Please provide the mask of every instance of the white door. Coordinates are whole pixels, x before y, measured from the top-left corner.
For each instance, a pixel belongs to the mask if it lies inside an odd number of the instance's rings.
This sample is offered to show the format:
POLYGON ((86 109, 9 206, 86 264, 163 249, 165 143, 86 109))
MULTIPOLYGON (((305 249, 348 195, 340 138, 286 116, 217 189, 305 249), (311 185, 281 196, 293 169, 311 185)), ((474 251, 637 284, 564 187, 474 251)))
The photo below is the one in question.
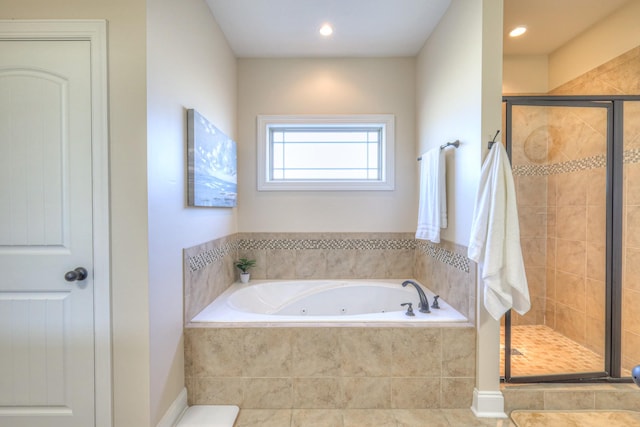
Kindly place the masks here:
POLYGON ((23 427, 85 427, 95 425, 93 258, 92 225, 91 98, 90 41, 0 40, 0 426, 23 427), (86 269, 89 276, 73 278, 64 276, 78 267, 86 269))

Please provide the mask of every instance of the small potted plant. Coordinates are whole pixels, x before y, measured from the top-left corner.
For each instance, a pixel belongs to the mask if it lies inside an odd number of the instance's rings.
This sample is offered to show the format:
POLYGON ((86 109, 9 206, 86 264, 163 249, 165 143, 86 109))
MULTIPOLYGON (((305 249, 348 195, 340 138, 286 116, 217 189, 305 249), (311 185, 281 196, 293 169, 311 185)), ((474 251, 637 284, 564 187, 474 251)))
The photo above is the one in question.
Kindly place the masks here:
POLYGON ((241 270, 240 279, 242 283, 248 283, 250 278, 249 268, 250 269, 255 266, 256 261, 252 259, 245 258, 241 258, 236 261, 234 265, 241 270))

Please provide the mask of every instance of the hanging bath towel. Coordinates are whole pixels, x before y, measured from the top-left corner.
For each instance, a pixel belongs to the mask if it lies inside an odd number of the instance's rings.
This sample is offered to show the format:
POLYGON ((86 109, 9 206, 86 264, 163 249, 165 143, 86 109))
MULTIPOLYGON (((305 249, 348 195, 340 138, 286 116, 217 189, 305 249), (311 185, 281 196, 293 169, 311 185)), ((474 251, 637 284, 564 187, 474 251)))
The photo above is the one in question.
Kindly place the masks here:
POLYGON ((511 168, 505 148, 501 143, 495 143, 482 167, 481 176, 474 209, 468 253, 468 257, 478 263, 482 270, 482 279, 484 283, 484 306, 496 321, 507 311, 512 308, 520 314, 525 314, 531 306, 520 241, 518 216, 514 183, 511 168))
POLYGON ((440 243, 440 230, 447 227, 446 184, 446 168, 445 155, 444 151, 439 148, 434 148, 421 155, 419 205, 417 230, 415 236, 417 239, 428 240, 436 243, 440 243))

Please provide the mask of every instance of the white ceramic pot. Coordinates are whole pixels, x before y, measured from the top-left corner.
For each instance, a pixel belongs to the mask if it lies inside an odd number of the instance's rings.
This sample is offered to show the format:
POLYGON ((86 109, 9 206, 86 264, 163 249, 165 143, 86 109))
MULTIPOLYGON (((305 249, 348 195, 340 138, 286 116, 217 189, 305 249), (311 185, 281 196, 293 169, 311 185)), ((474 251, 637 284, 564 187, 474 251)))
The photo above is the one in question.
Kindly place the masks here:
POLYGON ((241 284, 242 283, 248 283, 250 279, 250 273, 247 272, 247 273, 242 272, 240 275, 241 284))

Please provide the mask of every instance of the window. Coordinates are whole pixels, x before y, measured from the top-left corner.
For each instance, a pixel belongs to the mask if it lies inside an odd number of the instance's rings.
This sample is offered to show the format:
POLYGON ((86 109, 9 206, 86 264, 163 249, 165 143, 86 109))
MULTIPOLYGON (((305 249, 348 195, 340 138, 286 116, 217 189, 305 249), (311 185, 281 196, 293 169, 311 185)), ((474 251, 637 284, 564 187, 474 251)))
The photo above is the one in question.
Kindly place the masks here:
POLYGON ((394 117, 389 115, 310 116, 258 116, 258 191, 287 190, 394 190, 393 172, 394 152, 394 117))

